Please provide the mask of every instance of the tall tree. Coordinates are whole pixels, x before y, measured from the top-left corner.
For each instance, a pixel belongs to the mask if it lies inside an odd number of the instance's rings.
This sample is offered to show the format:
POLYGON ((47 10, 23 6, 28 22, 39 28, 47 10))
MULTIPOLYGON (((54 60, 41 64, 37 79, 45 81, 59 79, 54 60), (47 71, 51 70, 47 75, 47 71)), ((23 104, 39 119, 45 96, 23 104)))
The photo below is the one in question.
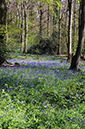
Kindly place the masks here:
POLYGON ((40 40, 42 37, 42 17, 43 15, 42 6, 41 2, 39 2, 39 6, 40 16, 40 30, 39 28, 40 40))
POLYGON ((0 65, 5 61, 6 49, 5 35, 6 29, 5 31, 6 27, 6 4, 5 0, 0 0, 0 65))
MULTIPOLYGON (((59 55, 61 52, 61 47, 60 49, 61 45, 61 7, 59 10, 59 27, 57 28, 59 28, 58 41, 58 50, 57 54, 59 55)), ((62 0, 60 0, 60 1, 61 1, 62 0)))
POLYGON ((72 53, 72 26, 73 12, 73 0, 68 0, 69 14, 69 19, 68 32, 68 61, 72 60, 71 59, 72 53))
POLYGON ((47 12, 47 36, 49 36, 49 5, 48 3, 47 12))
POLYGON ((26 4, 25 5, 24 11, 25 23, 25 38, 24 49, 24 53, 27 53, 27 49, 28 37, 28 8, 26 4))
POLYGON ((75 55, 76 56, 73 56, 71 63, 70 69, 73 69, 78 70, 79 69, 79 65, 78 67, 80 58, 82 51, 82 50, 84 39, 85 25, 85 0, 81 0, 80 4, 80 8, 79 12, 80 10, 79 15, 79 39, 77 49, 75 55))
POLYGON ((22 43, 21 47, 21 51, 24 52, 24 3, 22 1, 21 6, 21 19, 22 17, 21 26, 21 43, 22 43))
POLYGON ((76 0, 74 0, 73 15, 73 37, 72 48, 74 54, 75 43, 76 41, 76 0))

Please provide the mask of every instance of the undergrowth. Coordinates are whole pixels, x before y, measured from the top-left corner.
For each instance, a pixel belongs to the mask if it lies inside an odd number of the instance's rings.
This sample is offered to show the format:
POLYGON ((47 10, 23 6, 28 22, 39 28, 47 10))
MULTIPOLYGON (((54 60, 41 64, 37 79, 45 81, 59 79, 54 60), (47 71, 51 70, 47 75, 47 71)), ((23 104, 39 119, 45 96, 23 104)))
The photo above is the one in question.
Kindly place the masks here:
MULTIPOLYGON (((69 64, 68 64, 64 61, 61 62, 59 59, 55 61, 50 60, 52 61, 46 60, 47 61, 34 60, 24 60, 23 65, 19 67, 12 67, 14 68, 8 67, 0 67, 0 128, 3 129, 16 129, 14 128, 21 129, 84 129, 85 127, 85 69, 84 69, 79 72, 68 70, 69 64)), ((22 60, 17 59, 18 63, 22 60)))

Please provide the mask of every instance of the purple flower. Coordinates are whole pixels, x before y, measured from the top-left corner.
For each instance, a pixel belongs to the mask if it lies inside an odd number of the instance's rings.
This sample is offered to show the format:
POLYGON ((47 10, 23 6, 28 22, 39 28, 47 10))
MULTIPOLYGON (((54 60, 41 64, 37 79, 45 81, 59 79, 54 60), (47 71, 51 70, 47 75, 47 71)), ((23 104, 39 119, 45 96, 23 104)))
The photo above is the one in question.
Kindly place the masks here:
POLYGON ((21 80, 23 76, 24 75, 21 75, 21 80))
POLYGON ((45 108, 43 111, 44 114, 45 110, 45 108))
POLYGON ((85 122, 85 120, 82 120, 84 121, 79 124, 84 124, 85 122))
POLYGON ((67 118, 67 122, 68 121, 71 119, 67 118))
POLYGON ((77 105, 74 107, 77 108, 77 105))
POLYGON ((13 108, 13 106, 11 106, 11 111, 13 108))
POLYGON ((16 85, 18 85, 18 82, 16 82, 16 85))
POLYGON ((27 115, 26 115, 24 119, 26 119, 27 115))
POLYGON ((21 100, 20 104, 24 105, 21 100))
POLYGON ((43 124, 40 125, 43 126, 43 124))
POLYGON ((15 100, 16 100, 16 98, 12 99, 15 100))

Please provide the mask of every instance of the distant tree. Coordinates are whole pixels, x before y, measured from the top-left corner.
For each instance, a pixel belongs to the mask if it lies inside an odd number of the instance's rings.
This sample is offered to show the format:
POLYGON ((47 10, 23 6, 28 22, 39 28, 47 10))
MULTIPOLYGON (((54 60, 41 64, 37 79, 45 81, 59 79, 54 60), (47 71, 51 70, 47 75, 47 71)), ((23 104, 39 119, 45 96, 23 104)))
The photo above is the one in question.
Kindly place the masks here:
POLYGON ((42 17, 43 15, 42 6, 41 2, 39 2, 39 6, 40 16, 40 27, 39 31, 40 39, 42 38, 42 17))
POLYGON ((21 6, 21 43, 22 43, 21 47, 21 51, 24 52, 24 3, 22 1, 21 6))
POLYGON ((82 50, 84 39, 85 25, 85 0, 81 0, 80 4, 80 8, 79 12, 80 10, 79 15, 79 37, 77 49, 75 54, 72 59, 70 69, 73 69, 78 70, 79 69, 79 65, 78 67, 80 58, 82 51, 82 50))
POLYGON ((25 3, 24 7, 24 11, 25 23, 25 36, 24 49, 24 53, 27 53, 27 49, 28 37, 28 8, 27 4, 29 3, 25 3))
POLYGON ((47 12, 47 36, 49 36, 49 20, 50 22, 49 16, 50 14, 49 9, 49 5, 48 3, 47 12))
POLYGON ((65 37, 66 45, 68 45, 68 41, 67 32, 68 27, 67 29, 68 25, 68 14, 66 12, 65 19, 65 37))
POLYGON ((5 61, 6 55, 6 43, 5 39, 6 25, 6 4, 5 0, 0 0, 0 65, 5 61))
MULTIPOLYGON (((59 23, 58 27, 59 31, 58 38, 58 52, 57 53, 58 55, 61 54, 61 8, 59 8, 59 23)), ((60 1, 61 1, 62 0, 60 0, 60 1)))

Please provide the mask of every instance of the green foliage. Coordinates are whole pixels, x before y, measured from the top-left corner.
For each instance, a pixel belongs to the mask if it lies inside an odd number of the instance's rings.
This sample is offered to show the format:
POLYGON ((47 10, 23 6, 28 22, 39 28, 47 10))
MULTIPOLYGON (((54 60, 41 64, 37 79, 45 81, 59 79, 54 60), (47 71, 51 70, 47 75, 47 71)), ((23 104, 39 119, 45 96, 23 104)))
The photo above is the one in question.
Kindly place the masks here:
POLYGON ((53 39, 46 38, 42 38, 39 43, 35 44, 29 47, 31 48, 28 49, 28 53, 37 54, 49 54, 50 55, 55 54, 56 50, 56 44, 51 40, 53 39))
POLYGON ((80 3, 81 1, 82 0, 77 0, 77 3, 80 3))
POLYGON ((0 45, 0 65, 5 61, 8 55, 8 50, 6 45, 4 44, 6 43, 1 42, 0 45))

